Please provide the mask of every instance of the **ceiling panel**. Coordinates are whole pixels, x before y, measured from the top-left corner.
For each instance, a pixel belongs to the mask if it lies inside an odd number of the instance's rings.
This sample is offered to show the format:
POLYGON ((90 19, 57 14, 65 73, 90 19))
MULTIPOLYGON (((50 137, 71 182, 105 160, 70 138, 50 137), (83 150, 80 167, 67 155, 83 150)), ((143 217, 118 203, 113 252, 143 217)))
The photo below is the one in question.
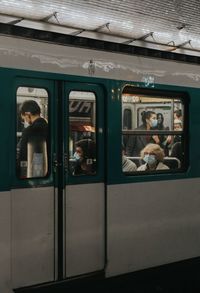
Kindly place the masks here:
POLYGON ((15 25, 60 32, 66 34, 70 34, 123 43, 139 46, 148 47, 182 53, 199 55, 200 49, 200 36, 199 32, 200 22, 200 0, 194 0, 128 0, 56 0, 52 1, 42 0, 0 0, 0 22, 9 23, 15 25))

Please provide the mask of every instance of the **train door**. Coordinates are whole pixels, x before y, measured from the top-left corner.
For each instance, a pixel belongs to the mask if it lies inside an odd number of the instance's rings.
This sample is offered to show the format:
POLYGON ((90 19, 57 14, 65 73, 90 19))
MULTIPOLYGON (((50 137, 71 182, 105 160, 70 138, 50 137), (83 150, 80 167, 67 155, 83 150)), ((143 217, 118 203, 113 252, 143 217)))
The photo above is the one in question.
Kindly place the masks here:
POLYGON ((11 161, 15 162, 11 194, 12 202, 11 212, 12 240, 11 246, 12 256, 12 287, 16 288, 69 278, 74 276, 103 271, 105 260, 105 203, 104 180, 104 98, 102 88, 97 85, 38 79, 30 78, 18 78, 15 82, 15 125, 16 133, 13 140, 16 151, 11 161), (28 141, 27 136, 32 137, 28 141), (30 124, 32 129, 30 133, 30 124))
MULTIPOLYGON (((60 212, 63 212, 61 225, 64 232, 64 236, 63 240, 64 246, 64 261, 63 265, 65 278, 104 270, 105 258, 105 199, 104 176, 104 99, 102 87, 93 84, 71 83, 65 83, 64 90, 64 132, 64 186, 63 201, 60 212)), ((63 107, 62 103, 59 107, 63 107)))
POLYGON ((34 78, 31 74, 30 78, 27 77, 15 78, 15 89, 12 95, 13 115, 12 139, 13 143, 11 155, 12 157, 12 167, 13 173, 12 177, 11 200, 11 274, 12 288, 17 288, 52 281, 55 279, 55 250, 56 246, 55 233, 56 229, 55 212, 55 184, 54 170, 52 167, 53 160, 52 160, 55 149, 55 119, 56 99, 55 82, 51 80, 40 79, 34 78))

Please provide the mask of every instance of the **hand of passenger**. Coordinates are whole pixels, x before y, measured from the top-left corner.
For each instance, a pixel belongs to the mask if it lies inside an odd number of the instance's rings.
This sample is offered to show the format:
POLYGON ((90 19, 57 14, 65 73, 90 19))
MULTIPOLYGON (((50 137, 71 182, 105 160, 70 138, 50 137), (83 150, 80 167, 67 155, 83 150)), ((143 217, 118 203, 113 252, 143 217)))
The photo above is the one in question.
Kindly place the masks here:
POLYGON ((170 144, 172 141, 172 137, 173 136, 169 135, 166 140, 167 144, 170 144))
POLYGON ((159 144, 160 142, 160 140, 158 136, 157 135, 153 135, 152 137, 156 144, 159 144))

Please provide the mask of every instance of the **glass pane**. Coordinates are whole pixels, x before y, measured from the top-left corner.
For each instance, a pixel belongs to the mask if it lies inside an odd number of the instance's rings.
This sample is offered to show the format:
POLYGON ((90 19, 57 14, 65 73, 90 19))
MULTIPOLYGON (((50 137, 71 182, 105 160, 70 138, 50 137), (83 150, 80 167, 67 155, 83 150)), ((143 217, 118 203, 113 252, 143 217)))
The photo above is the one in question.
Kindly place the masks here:
MULTIPOLYGON (((150 171, 170 169, 180 169, 184 164, 184 154, 182 138, 181 136, 170 136, 170 144, 165 144, 161 145, 153 143, 146 144, 143 148, 138 156, 128 156, 124 148, 122 155, 122 166, 123 172, 146 171, 150 171), (148 165, 152 163, 154 168, 148 168, 147 164, 148 165), (152 155, 155 157, 156 161, 154 161, 155 167, 152 160, 152 155)), ((169 137, 163 135, 162 141, 166 141, 169 137)), ((145 136, 140 137, 144 140, 145 136)))
POLYGON ((32 178, 43 177, 47 175, 48 169, 48 95, 45 89, 29 87, 20 87, 17 89, 16 100, 16 114, 17 119, 16 124, 16 137, 17 135, 16 143, 16 154, 17 176, 22 179, 27 178, 32 178))
POLYGON ((130 93, 125 90, 122 95, 122 172, 133 172, 134 167, 132 163, 136 164, 136 171, 146 171, 174 169, 180 169, 184 164, 184 112, 184 105, 182 99, 178 98, 161 96, 140 94, 130 93), (144 149, 146 152, 146 148, 149 156, 144 156, 144 149))
POLYGON ((93 92, 75 91, 71 91, 69 97, 69 159, 69 168, 71 175, 96 175, 96 111, 96 97, 93 92))

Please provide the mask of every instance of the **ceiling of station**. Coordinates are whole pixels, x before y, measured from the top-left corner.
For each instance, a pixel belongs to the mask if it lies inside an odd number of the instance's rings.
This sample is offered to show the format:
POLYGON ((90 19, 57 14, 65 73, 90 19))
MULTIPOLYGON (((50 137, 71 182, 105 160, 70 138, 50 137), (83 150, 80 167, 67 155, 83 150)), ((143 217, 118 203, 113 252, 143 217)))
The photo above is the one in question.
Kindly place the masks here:
POLYGON ((100 0, 9 0, 0 0, 0 23, 8 23, 17 26, 28 27, 41 30, 59 32, 59 33, 109 41, 144 47, 193 55, 200 56, 200 0, 100 0))

